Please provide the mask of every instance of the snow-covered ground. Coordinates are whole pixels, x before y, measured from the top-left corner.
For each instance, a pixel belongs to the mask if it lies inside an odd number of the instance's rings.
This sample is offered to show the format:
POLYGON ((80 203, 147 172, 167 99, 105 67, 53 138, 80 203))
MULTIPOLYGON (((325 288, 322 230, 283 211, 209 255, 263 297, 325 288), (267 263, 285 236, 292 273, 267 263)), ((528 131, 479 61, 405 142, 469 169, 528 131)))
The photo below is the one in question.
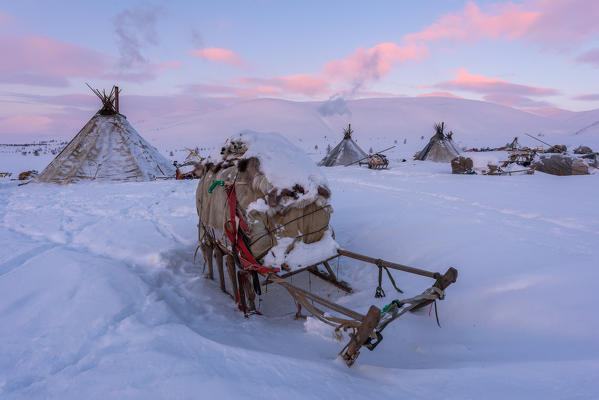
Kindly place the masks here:
MULTIPOLYGON (((333 221, 337 241, 343 248, 417 267, 443 272, 452 265, 461 273, 439 306, 441 330, 427 310, 402 317, 384 331, 385 338, 373 353, 365 350, 351 369, 335 356, 344 344, 335 341, 329 328, 311 320, 293 320, 294 305, 281 291, 271 287, 260 303, 264 315, 244 319, 231 299, 220 292, 217 283, 202 278, 201 265, 192 263, 196 240, 195 181, 162 181, 146 183, 85 184, 65 186, 33 184, 18 187, 15 182, 0 180, 0 397, 4 399, 35 398, 80 399, 223 398, 348 398, 495 399, 518 398, 594 399, 599 398, 599 314, 596 309, 599 249, 599 175, 560 177, 542 174, 515 176, 450 175, 450 164, 392 161, 390 171, 374 171, 352 167, 322 168, 332 189, 333 221)), ((349 297, 298 274, 293 282, 319 291, 343 304, 364 312, 371 303, 381 306, 398 296, 386 280, 386 299, 375 299, 376 267, 343 259, 338 267, 341 276, 356 289, 349 297)), ((394 277, 409 297, 431 285, 428 279, 395 272, 394 277)))

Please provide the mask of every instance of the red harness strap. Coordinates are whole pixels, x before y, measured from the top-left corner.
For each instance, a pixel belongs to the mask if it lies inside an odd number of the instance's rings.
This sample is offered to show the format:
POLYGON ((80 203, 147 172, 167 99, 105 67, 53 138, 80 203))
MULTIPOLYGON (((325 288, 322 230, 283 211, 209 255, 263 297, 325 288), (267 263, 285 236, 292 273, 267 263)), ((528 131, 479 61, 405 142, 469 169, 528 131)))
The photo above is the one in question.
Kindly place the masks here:
POLYGON ((232 245, 233 251, 237 256, 243 269, 247 271, 256 271, 263 275, 279 272, 279 268, 261 266, 256 260, 247 246, 242 235, 249 235, 249 230, 243 216, 237 210, 237 201, 234 184, 230 184, 226 188, 228 199, 230 215, 230 219, 226 222, 224 227, 227 234, 228 238, 232 245))

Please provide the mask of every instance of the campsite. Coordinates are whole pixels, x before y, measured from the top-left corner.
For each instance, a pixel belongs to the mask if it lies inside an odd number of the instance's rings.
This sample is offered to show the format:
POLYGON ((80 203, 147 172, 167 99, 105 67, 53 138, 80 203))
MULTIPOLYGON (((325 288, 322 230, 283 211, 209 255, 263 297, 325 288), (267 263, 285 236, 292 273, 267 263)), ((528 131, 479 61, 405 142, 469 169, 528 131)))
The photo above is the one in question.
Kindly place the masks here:
POLYGON ((0 49, 9 56, 0 66, 0 383, 0 399, 595 399, 599 397, 599 314, 594 310, 595 285, 599 278, 599 117, 594 46, 598 46, 597 7, 584 3, 519 1, 465 2, 349 4, 219 3, 111 4, 14 3, 0 6, 0 49))
MULTIPOLYGON (((240 310, 230 277, 215 268, 209 271, 199 252, 195 192, 215 202, 226 193, 223 186, 207 187, 230 174, 225 167, 206 180, 178 180, 154 178, 148 183, 121 166, 124 156, 169 167, 145 141, 123 118, 89 126, 99 118, 116 118, 113 112, 106 116, 98 113, 55 158, 71 160, 67 165, 87 165, 86 157, 97 157, 98 149, 112 155, 113 167, 92 165, 99 171, 111 171, 114 175, 83 175, 78 168, 58 168, 53 160, 37 180, 47 179, 47 171, 70 171, 75 180, 64 175, 53 183, 33 182, 19 187, 16 180, 3 183, 3 237, 8 244, 1 282, 5 298, 3 338, 13 337, 2 358, 21 367, 7 372, 3 390, 11 396, 43 396, 92 397, 105 392, 126 396, 122 390, 165 395, 179 385, 179 376, 211 376, 211 391, 233 397, 248 395, 257 372, 247 374, 258 359, 263 367, 258 374, 279 374, 281 370, 306 371, 287 380, 284 390, 275 383, 267 390, 301 399, 307 381, 318 395, 367 397, 373 389, 387 397, 398 390, 423 398, 444 390, 443 382, 452 381, 452 391, 486 396, 490 385, 499 397, 517 392, 523 396, 587 397, 594 392, 597 364, 586 356, 598 350, 592 333, 599 322, 585 307, 596 273, 596 218, 591 218, 597 174, 569 178, 544 174, 498 177, 452 175, 450 163, 414 160, 404 162, 396 153, 388 170, 375 171, 357 166, 316 167, 320 155, 307 156, 281 135, 250 132, 234 135, 229 148, 213 150, 212 160, 248 151, 245 143, 263 143, 251 154, 270 154, 259 167, 283 188, 302 181, 304 193, 326 184, 331 194, 330 224, 336 237, 321 241, 320 250, 298 247, 298 253, 273 253, 270 264, 294 268, 331 258, 337 247, 443 273, 451 265, 459 269, 459 278, 447 291, 445 299, 389 325, 375 351, 362 350, 350 373, 336 353, 349 337, 347 332, 327 325, 310 313, 311 300, 298 320, 297 300, 273 281, 251 299, 254 312, 240 310), (242 369, 241 384, 233 386, 218 372, 242 369), (329 380, 344 382, 342 388, 314 385, 314 377, 324 375, 329 380), (50 352, 21 353, 33 339, 50 352), (545 294, 559 292, 564 300, 548 303, 545 294), (135 139, 133 150, 123 151, 122 143, 131 143, 126 134, 135 139), (555 196, 554 185, 560 185, 569 196, 555 196), (123 125, 119 140, 106 140, 123 125), (297 175, 304 167, 311 171, 306 179, 297 175), (417 390, 406 388, 407 383, 422 382, 417 390), (431 371, 444 379, 430 383, 431 371), (44 303, 59 307, 46 313, 44 303), (574 264, 577 273, 563 275, 574 264), (571 198, 577 199, 577 207, 568 207, 571 198), (14 330, 25 333, 17 338, 10 333, 14 330), (136 390, 122 379, 133 380, 136 390), (46 335, 36 340, 39 330, 46 335)), ((385 272, 355 259, 332 259, 328 264, 340 285, 332 285, 308 270, 287 278, 294 287, 364 314, 371 305, 383 310, 393 299, 409 297, 396 291, 395 286, 414 296, 430 285, 424 278, 392 270, 393 284, 385 272), (386 297, 375 297, 376 280, 386 297)), ((332 153, 342 158, 341 145, 357 158, 359 145, 347 136, 349 128, 339 132, 340 144, 332 153)), ((202 379, 190 379, 186 391, 205 387, 202 379)), ((426 150, 440 138, 438 124, 426 150)))

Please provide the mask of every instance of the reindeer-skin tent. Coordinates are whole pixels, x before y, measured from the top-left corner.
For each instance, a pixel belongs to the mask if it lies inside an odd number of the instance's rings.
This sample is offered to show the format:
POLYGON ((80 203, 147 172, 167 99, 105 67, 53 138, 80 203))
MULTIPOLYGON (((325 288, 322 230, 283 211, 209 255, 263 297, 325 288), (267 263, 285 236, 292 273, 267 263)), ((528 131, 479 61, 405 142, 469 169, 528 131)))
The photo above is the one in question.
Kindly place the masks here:
POLYGON ((450 131, 447 135, 444 132, 444 122, 434 125, 435 133, 423 150, 416 154, 415 159, 423 161, 426 160, 437 162, 449 162, 459 155, 459 151, 454 144, 452 138, 453 132, 450 131))
POLYGON ((105 181, 147 181, 159 178, 173 177, 175 172, 171 163, 146 141, 139 134, 119 111, 118 104, 118 95, 120 91, 117 86, 113 88, 109 94, 91 89, 102 101, 103 106, 89 121, 60 153, 43 171, 37 178, 37 182, 50 182, 64 184, 90 180, 105 181))
POLYGON ((353 131, 351 128, 351 124, 349 124, 347 129, 344 129, 344 136, 341 142, 334 148, 320 161, 319 166, 327 166, 327 167, 339 165, 346 165, 357 162, 357 161, 367 157, 367 154, 355 143, 351 137, 353 131))

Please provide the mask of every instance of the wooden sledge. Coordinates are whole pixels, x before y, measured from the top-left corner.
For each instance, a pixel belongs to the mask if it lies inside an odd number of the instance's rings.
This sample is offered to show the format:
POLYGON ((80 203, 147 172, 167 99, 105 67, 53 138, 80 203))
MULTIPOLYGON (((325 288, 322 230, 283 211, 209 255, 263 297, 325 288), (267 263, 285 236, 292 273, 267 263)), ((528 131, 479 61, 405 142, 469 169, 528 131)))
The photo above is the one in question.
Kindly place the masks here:
MULTIPOLYGON (((213 263, 214 258, 219 272, 221 290, 226 291, 225 276, 228 276, 232 296, 246 317, 253 313, 260 314, 255 305, 255 296, 261 294, 264 286, 269 283, 276 284, 285 289, 295 301, 298 307, 296 317, 301 317, 302 308, 319 320, 334 327, 337 334, 342 330, 350 335, 350 340, 340 353, 347 365, 351 366, 359 355, 362 347, 374 350, 382 339, 382 332, 388 324, 405 313, 444 298, 444 289, 457 280, 457 270, 450 268, 444 275, 371 257, 341 249, 333 256, 313 264, 291 271, 283 265, 263 265, 264 252, 258 257, 252 252, 251 230, 246 221, 245 208, 239 205, 235 185, 245 185, 254 179, 248 170, 256 172, 259 164, 257 158, 254 164, 247 160, 243 169, 238 165, 232 165, 220 171, 218 175, 214 172, 201 178, 196 195, 196 204, 200 218, 198 229, 200 245, 209 277, 214 280, 213 263), (375 265, 379 270, 379 281, 374 297, 386 297, 382 286, 383 270, 398 293, 403 293, 396 285, 390 269, 416 274, 434 279, 433 285, 415 297, 393 301, 382 309, 372 305, 366 314, 359 313, 294 285, 286 279, 302 271, 316 276, 350 294, 352 289, 335 274, 329 262, 340 257, 347 257, 375 265), (203 211, 210 211, 210 205, 224 211, 217 223, 212 220, 213 227, 207 226, 202 220, 203 211), (198 199, 213 193, 217 187, 225 191, 220 193, 222 203, 209 203, 205 210, 204 203, 198 199), (236 178, 231 181, 226 177, 234 173, 236 178)), ((278 226, 268 228, 268 234, 272 234, 288 224, 308 217, 314 212, 328 209, 327 199, 330 193, 326 187, 318 186, 317 192, 323 203, 315 210, 303 205, 303 212, 278 222, 278 226)), ((295 236, 294 240, 329 229, 329 212, 323 211, 325 215, 318 225, 312 226, 311 230, 300 229, 287 237, 295 236)), ((223 148, 224 155, 238 154, 238 148, 245 145, 241 142, 232 142, 231 146, 223 148)), ((262 193, 258 197, 278 201, 276 197, 266 196, 262 193)), ((272 193, 276 194, 276 190, 267 189, 272 193)))
MULTIPOLYGON (((350 339, 339 354, 349 366, 353 365, 363 346, 372 352, 383 338, 382 332, 388 324, 407 312, 412 311, 444 298, 444 290, 457 280, 458 271, 452 267, 442 274, 379 259, 345 250, 339 249, 337 255, 309 266, 285 273, 276 273, 252 274, 236 266, 233 253, 221 243, 216 243, 214 254, 220 276, 221 289, 225 291, 223 260, 224 255, 228 275, 233 293, 231 294, 246 317, 253 312, 257 313, 254 302, 257 291, 261 291, 261 287, 271 283, 277 284, 284 288, 298 304, 298 311, 295 318, 300 317, 302 308, 321 321, 334 327, 337 332, 341 330, 349 333, 350 339), (400 292, 388 270, 393 269, 434 279, 434 283, 419 295, 407 299, 394 300, 381 310, 372 304, 365 315, 328 300, 291 284, 285 279, 299 273, 306 271, 348 293, 353 292, 348 284, 339 280, 330 265, 330 261, 340 257, 346 257, 372 264, 379 268, 379 284, 374 297, 385 297, 381 286, 383 270, 386 270, 394 287, 400 292)), ((213 278, 212 260, 208 258, 209 276, 213 278)))

